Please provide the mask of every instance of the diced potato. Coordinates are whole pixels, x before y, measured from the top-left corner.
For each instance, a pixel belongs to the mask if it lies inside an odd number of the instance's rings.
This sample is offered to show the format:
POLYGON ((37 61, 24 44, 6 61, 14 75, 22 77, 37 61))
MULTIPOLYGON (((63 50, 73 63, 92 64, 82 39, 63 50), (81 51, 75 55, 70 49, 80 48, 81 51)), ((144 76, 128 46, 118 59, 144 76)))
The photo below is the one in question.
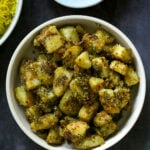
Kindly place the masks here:
POLYGON ((101 135, 94 134, 89 136, 88 136, 84 138, 84 139, 79 142, 75 143, 75 148, 78 149, 85 149, 83 150, 88 149, 92 149, 93 148, 101 145, 104 144, 104 140, 103 137, 99 136, 101 135))
POLYGON ((69 71, 63 67, 59 67, 55 70, 54 74, 53 87, 54 94, 59 97, 63 95, 66 89, 69 84, 70 81, 72 77, 72 73, 73 72, 69 71))
POLYGON ((67 125, 63 130, 63 136, 67 139, 73 142, 74 143, 75 143, 83 138, 85 137, 83 136, 85 136, 88 129, 89 129, 89 125, 85 122, 81 121, 74 121, 76 122, 72 122, 67 125))
POLYGON ((128 88, 122 87, 124 88, 116 88, 114 91, 115 97, 120 100, 120 107, 121 109, 125 107, 129 102, 131 98, 131 96, 130 89, 128 88))
POLYGON ((42 112, 47 113, 48 113, 52 112, 53 108, 53 106, 52 105, 48 103, 45 103, 42 101, 38 102, 37 104, 42 111, 42 112))
POLYGON ((86 33, 86 30, 82 27, 84 26, 78 25, 76 27, 76 31, 80 34, 82 35, 86 33))
MULTIPOLYGON (((63 128, 69 124, 73 122, 79 121, 76 119, 78 118, 68 117, 70 116, 65 116, 61 121, 60 119, 60 124, 62 128, 63 128)), ((63 132, 61 132, 62 137, 63 136, 63 132)))
POLYGON ((87 51, 85 51, 81 53, 75 60, 76 64, 80 67, 84 69, 89 69, 91 66, 91 62, 89 58, 89 55, 87 51))
POLYGON ((47 53, 52 53, 56 51, 64 45, 64 41, 62 37, 59 35, 51 35, 53 36, 46 37, 43 43, 45 44, 43 44, 45 48, 47 51, 47 53))
POLYGON ((31 129, 35 131, 41 130, 48 129, 56 125, 58 121, 58 118, 53 114, 44 114, 46 115, 39 117, 41 118, 37 118, 39 119, 34 121, 30 124, 31 129))
POLYGON ((82 41, 83 41, 83 46, 88 52, 92 54, 99 53, 101 52, 105 44, 105 41, 102 39, 98 38, 98 36, 94 34, 90 35, 92 34, 86 34, 88 33, 84 34, 82 41))
POLYGON ((97 111, 99 106, 99 102, 93 102, 95 103, 88 105, 90 104, 84 105, 82 106, 80 110, 78 115, 79 119, 85 121, 85 122, 89 122, 94 116, 96 112, 97 111))
POLYGON ((128 85, 126 86, 132 86, 140 82, 138 81, 140 80, 138 75, 134 70, 132 67, 129 67, 124 79, 126 84, 128 85))
POLYGON ((113 60, 110 65, 110 69, 111 69, 121 74, 122 75, 126 75, 128 68, 129 67, 125 64, 119 61, 115 60, 113 60))
POLYGON ((65 52, 63 56, 63 63, 66 67, 71 68, 73 68, 75 63, 75 60, 78 56, 82 50, 83 49, 79 46, 73 46, 69 48, 65 51, 65 52))
POLYGON ((25 107, 29 107, 33 105, 34 103, 33 96, 31 92, 26 90, 25 86, 18 86, 20 87, 16 87, 15 90, 15 94, 17 101, 18 99, 19 104, 25 107))
POLYGON ((43 45, 45 48, 47 52, 48 53, 52 53, 56 51, 61 47, 64 45, 64 40, 62 36, 61 36, 56 27, 57 26, 48 26, 44 28, 41 32, 34 40, 34 46, 38 46, 43 45))
POLYGON ((76 116, 78 113, 80 109, 80 105, 78 100, 74 97, 72 92, 71 90, 67 90, 61 99, 59 105, 60 110, 65 114, 69 116, 76 116))
POLYGON ((103 29, 99 29, 93 34, 95 35, 100 39, 104 40, 105 43, 108 44, 112 43, 114 41, 114 37, 108 33, 108 32, 103 29))
POLYGON ((54 104, 57 100, 57 97, 52 90, 52 89, 42 86, 40 86, 36 91, 36 93, 44 103, 54 104))
POLYGON ((60 128, 57 126, 53 127, 55 128, 51 128, 46 139, 47 143, 51 144, 52 145, 59 145, 63 143, 64 139, 64 138, 60 136, 60 128))
POLYGON ((117 127, 116 123, 112 122, 109 123, 104 125, 100 128, 100 131, 103 137, 106 138, 113 134, 117 129, 117 127))
POLYGON ((116 44, 113 48, 112 54, 112 58, 113 56, 114 58, 126 63, 132 63, 133 59, 131 52, 131 50, 129 49, 127 49, 119 44, 116 44))
POLYGON ((116 114, 120 112, 120 100, 115 97, 115 94, 113 90, 111 89, 101 89, 99 92, 99 99, 101 103, 101 104, 106 112, 112 114, 116 114))
POLYGON ((60 29, 60 32, 63 36, 67 42, 72 42, 74 44, 78 44, 79 40, 80 42, 79 36, 77 32, 75 27, 71 26, 66 26, 68 27, 64 27, 60 29))
POLYGON ((106 88, 112 88, 119 87, 123 87, 124 85, 124 80, 121 79, 121 75, 118 73, 112 70, 110 70, 109 74, 110 75, 106 78, 105 83, 106 88))
POLYGON ((97 112, 96 117, 95 115, 93 122, 94 120, 94 125, 97 127, 101 127, 106 124, 110 123, 112 121, 112 117, 105 111, 102 111, 98 113, 97 112))
POLYGON ((34 105, 26 109, 26 116, 30 122, 31 122, 38 119, 42 114, 42 111, 41 111, 39 106, 38 105, 34 105))
POLYGON ((101 89, 104 88, 105 84, 104 80, 100 78, 92 77, 89 79, 89 84, 92 90, 96 93, 101 89))
POLYGON ((110 72, 109 67, 108 60, 104 57, 96 57, 92 59, 92 66, 96 71, 100 72, 100 77, 103 78, 107 78, 109 74, 109 70, 110 72))

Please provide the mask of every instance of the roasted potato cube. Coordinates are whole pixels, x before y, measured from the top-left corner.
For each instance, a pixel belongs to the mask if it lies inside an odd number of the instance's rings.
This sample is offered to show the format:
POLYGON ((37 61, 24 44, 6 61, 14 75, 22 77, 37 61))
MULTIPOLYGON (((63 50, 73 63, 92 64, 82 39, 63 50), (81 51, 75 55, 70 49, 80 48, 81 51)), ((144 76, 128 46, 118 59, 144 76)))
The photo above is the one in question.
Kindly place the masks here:
POLYGON ((138 83, 139 83, 139 77, 137 73, 136 73, 132 67, 129 67, 124 79, 126 84, 128 85, 126 86, 132 86, 138 83))
MULTIPOLYGON (((61 121, 60 119, 60 124, 62 128, 63 128, 69 124, 73 122, 79 121, 76 119, 78 118, 68 117, 70 116, 65 116, 61 121)), ((63 132, 61 132, 62 137, 63 136, 63 132)))
POLYGON ((107 44, 109 44, 113 42, 114 41, 114 37, 108 33, 108 32, 103 29, 101 29, 97 30, 94 34, 95 35, 100 39, 101 39, 107 44))
POLYGON ((120 100, 115 97, 115 94, 113 90, 111 89, 101 89, 99 92, 99 99, 101 103, 101 104, 106 112, 107 112, 111 114, 115 114, 120 112, 120 100))
POLYGON ((115 60, 113 60, 110 65, 110 69, 111 69, 121 74, 122 75, 126 75, 128 68, 129 67, 125 64, 119 61, 115 60))
POLYGON ((92 135, 91 135, 87 137, 86 137, 82 140, 79 142, 75 143, 75 148, 78 149, 85 149, 83 150, 88 149, 92 149, 93 148, 101 145, 104 144, 104 140, 103 137, 99 136, 101 135, 94 134, 92 135))
POLYGON ((60 32, 67 42, 72 42, 74 44, 78 44, 79 40, 80 42, 79 36, 77 32, 75 27, 71 26, 67 26, 62 28, 61 27, 60 32))
POLYGON ((75 60, 75 63, 80 67, 84 69, 88 69, 91 68, 91 63, 88 52, 86 51, 82 52, 75 60))
POLYGON ((63 38, 58 31, 56 27, 57 26, 47 26, 49 27, 45 27, 42 31, 34 40, 34 46, 38 46, 43 45, 45 48, 47 52, 48 53, 52 53, 56 51, 61 47, 64 45, 64 40, 63 38))
POLYGON ((78 25, 76 27, 76 31, 80 34, 78 35, 82 35, 86 33, 85 29, 82 27, 84 26, 78 25))
POLYGON ((30 126, 32 130, 36 131, 41 130, 48 129, 56 125, 58 121, 58 119, 55 115, 50 113, 51 114, 45 114, 45 115, 40 117, 36 120, 31 123, 30 126))
POLYGON ((78 113, 80 109, 80 105, 78 100, 74 97, 72 92, 71 90, 67 90, 61 99, 59 105, 60 110, 65 114, 69 116, 76 116, 78 113))
POLYGON ((94 116, 96 112, 97 111, 99 106, 99 102, 97 102, 95 101, 94 103, 89 105, 90 104, 83 105, 80 110, 78 115, 79 119, 85 121, 85 122, 89 122, 94 116))
POLYGON ((92 90, 96 93, 101 89, 104 88, 105 84, 104 80, 100 78, 95 77, 91 77, 89 80, 89 84, 92 90))
POLYGON ((75 63, 75 60, 78 56, 82 50, 83 49, 79 46, 73 46, 69 48, 65 51, 65 52, 63 56, 63 63, 66 67, 71 68, 73 68, 75 63))
POLYGON ((112 117, 105 111, 100 111, 102 112, 97 113, 93 120, 94 121, 94 125, 97 127, 101 127, 106 124, 110 123, 112 121, 112 117))
POLYGON ((69 140, 73 142, 74 143, 75 143, 85 137, 86 133, 89 128, 89 126, 86 122, 80 121, 74 121, 76 122, 72 122, 67 125, 66 126, 63 130, 62 133, 63 131, 63 137, 64 137, 69 140))
POLYGON ((131 96, 130 89, 128 88, 123 87, 121 88, 120 86, 118 89, 117 87, 114 91, 114 92, 116 99, 119 99, 120 101, 120 109, 124 108, 129 102, 131 98, 131 96))
POLYGON ((96 57, 92 59, 92 66, 96 71, 100 72, 100 77, 103 78, 107 78, 109 74, 110 68, 109 70, 109 65, 107 59, 104 57, 96 57))
POLYGON ((40 86, 36 91, 36 93, 44 103, 55 104, 56 100, 57 102, 57 97, 52 90, 52 89, 42 86, 40 86))
POLYGON ((39 101, 41 102, 37 102, 39 103, 37 104, 42 111, 42 112, 47 113, 48 113, 52 112, 53 108, 52 110, 53 106, 52 105, 48 103, 44 103, 43 101, 39 101))
POLYGON ((123 87, 124 85, 124 80, 121 79, 121 75, 118 73, 112 70, 110 70, 109 74, 110 75, 106 78, 105 83, 106 88, 113 88, 111 89, 118 87, 123 87))
POLYGON ((112 122, 106 124, 101 127, 100 130, 101 133, 104 138, 107 138, 111 135, 117 130, 117 126, 115 122, 114 124, 113 120, 112 122))
POLYGON ((42 112, 39 106, 38 105, 34 105, 26 109, 26 115, 27 119, 31 122, 38 119, 42 114, 42 112))
POLYGON ((98 36, 94 34, 92 34, 92 35, 87 33, 85 34, 84 35, 82 39, 83 43, 83 47, 91 54, 93 54, 101 52, 105 44, 105 41, 102 39, 98 38, 98 36))
POLYGON ((49 131, 48 135, 46 139, 47 143, 51 144, 52 145, 59 145, 63 143, 64 139, 61 135, 60 137, 60 127, 56 126, 52 128, 49 130, 49 131))
POLYGON ((70 81, 72 77, 72 73, 73 72, 69 71, 63 67, 59 67, 55 70, 54 74, 53 87, 54 94, 59 97, 63 95, 66 89, 69 84, 70 81))
POLYGON ((33 96, 31 92, 26 90, 25 86, 18 86, 20 87, 16 87, 15 90, 15 96, 19 103, 21 105, 25 107, 29 107, 33 105, 34 103, 33 96))
POLYGON ((127 49, 119 44, 117 44, 113 47, 112 56, 112 57, 126 63, 132 63, 133 59, 131 52, 131 50, 129 49, 127 49))

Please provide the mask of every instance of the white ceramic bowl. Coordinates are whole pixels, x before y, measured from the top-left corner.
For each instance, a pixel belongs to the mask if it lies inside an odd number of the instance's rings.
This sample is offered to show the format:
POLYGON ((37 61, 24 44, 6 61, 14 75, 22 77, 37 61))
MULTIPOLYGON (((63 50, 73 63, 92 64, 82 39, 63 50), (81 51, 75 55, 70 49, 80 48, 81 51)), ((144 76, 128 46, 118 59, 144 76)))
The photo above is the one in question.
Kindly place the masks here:
POLYGON ((100 26, 101 26, 106 30, 112 34, 114 36, 115 36, 118 41, 125 46, 132 49, 132 53, 133 53, 136 70, 138 73, 140 78, 140 82, 136 89, 137 90, 133 90, 134 94, 131 112, 126 114, 125 112, 124 117, 123 117, 119 124, 120 130, 113 136, 108 139, 105 143, 105 144, 100 147, 94 149, 102 150, 106 149, 110 147, 122 139, 131 129, 137 120, 139 116, 143 106, 145 96, 146 86, 145 72, 144 69, 142 62, 137 50, 136 49, 130 40, 118 29, 112 25, 100 19, 95 18, 87 16, 76 15, 71 16, 66 16, 53 19, 44 23, 36 28, 27 35, 21 42, 16 49, 10 61, 7 73, 6 82, 6 92, 9 106, 12 114, 15 120, 24 133, 36 143, 43 147, 43 148, 51 150, 60 150, 71 149, 70 145, 65 144, 61 146, 56 147, 48 145, 44 140, 40 138, 35 134, 31 131, 29 124, 24 114, 23 108, 19 106, 15 98, 14 93, 14 89, 16 86, 18 82, 18 69, 20 62, 24 57, 28 57, 32 58, 33 56, 32 50, 34 50, 32 43, 34 36, 44 27, 51 24, 54 24, 58 26, 66 25, 71 24, 80 24, 84 26, 89 32, 93 31, 100 26))
POLYGON ((11 23, 6 31, 2 37, 0 37, 0 45, 1 45, 5 42, 12 32, 16 25, 20 15, 22 7, 23 1, 24 0, 18 0, 15 14, 13 18, 11 23))
POLYGON ((72 8, 85 8, 93 6, 103 1, 104 0, 55 0, 56 2, 64 6, 72 8))

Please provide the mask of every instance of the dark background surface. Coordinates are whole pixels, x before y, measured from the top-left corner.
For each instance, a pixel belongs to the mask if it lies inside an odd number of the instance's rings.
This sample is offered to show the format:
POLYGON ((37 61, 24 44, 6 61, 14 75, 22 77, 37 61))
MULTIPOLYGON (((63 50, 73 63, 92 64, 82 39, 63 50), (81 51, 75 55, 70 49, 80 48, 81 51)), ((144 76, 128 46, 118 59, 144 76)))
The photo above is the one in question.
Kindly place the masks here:
POLYGON ((79 14, 92 16, 103 19, 111 23, 116 26, 124 32, 131 40, 135 45, 142 58, 145 68, 147 79, 147 92, 144 105, 143 110, 137 122, 133 128, 126 137, 117 144, 113 146, 110 150, 150 150, 150 86, 150 36, 150 0, 105 0, 101 3, 96 6, 90 8, 82 9, 73 9, 64 7, 56 3, 52 0, 24 0, 23 8, 21 14, 20 19, 15 29, 7 41, 0 48, 0 150, 44 150, 42 148, 31 141, 20 129, 12 117, 12 116, 8 107, 5 90, 5 81, 8 64, 13 53, 18 44, 28 32, 29 32, 38 25, 50 19, 60 16, 74 14, 79 14))

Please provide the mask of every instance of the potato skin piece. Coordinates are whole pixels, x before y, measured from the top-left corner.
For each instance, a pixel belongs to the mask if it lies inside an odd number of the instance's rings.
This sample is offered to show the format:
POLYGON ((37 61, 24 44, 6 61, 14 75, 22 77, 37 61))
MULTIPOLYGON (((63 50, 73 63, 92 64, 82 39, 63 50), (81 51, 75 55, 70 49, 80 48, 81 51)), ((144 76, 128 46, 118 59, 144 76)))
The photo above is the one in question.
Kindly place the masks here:
POLYGON ((104 140, 102 136, 96 134, 92 134, 94 135, 91 135, 87 137, 86 137, 79 142, 75 143, 75 148, 78 149, 90 149, 101 145, 104 144, 104 140))
POLYGON ((40 118, 37 119, 39 120, 33 121, 30 125, 31 129, 35 131, 46 129, 48 129, 56 125, 58 121, 58 119, 55 115, 50 113, 51 114, 45 114, 45 115, 40 117, 40 118))

